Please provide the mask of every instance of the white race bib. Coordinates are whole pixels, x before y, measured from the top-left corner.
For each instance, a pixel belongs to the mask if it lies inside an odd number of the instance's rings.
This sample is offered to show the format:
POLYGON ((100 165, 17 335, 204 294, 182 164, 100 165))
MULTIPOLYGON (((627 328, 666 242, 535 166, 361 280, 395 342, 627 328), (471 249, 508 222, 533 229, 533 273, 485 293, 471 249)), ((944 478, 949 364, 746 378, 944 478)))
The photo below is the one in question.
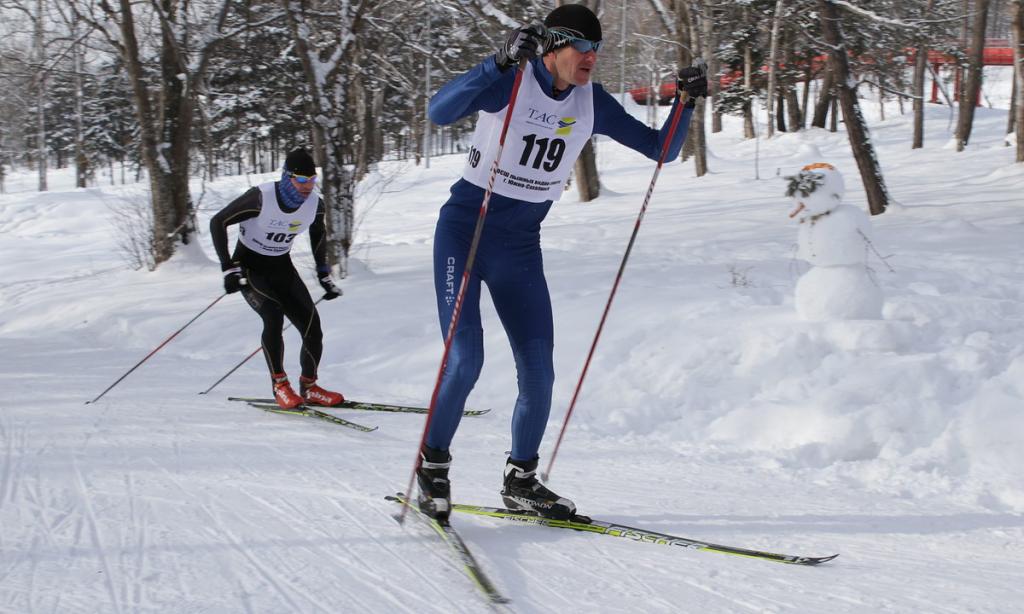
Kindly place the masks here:
MULTIPOLYGON (((509 125, 493 191, 503 196, 535 203, 558 199, 580 153, 593 132, 594 114, 592 85, 576 86, 564 100, 554 100, 542 90, 535 77, 532 64, 527 63, 509 125)), ((498 148, 500 134, 508 107, 494 113, 480 112, 473 136, 469 157, 462 177, 477 186, 486 189, 498 148)))
POLYGON ((277 200, 274 182, 259 184, 261 200, 261 207, 259 216, 242 221, 239 225, 240 229, 239 239, 249 249, 260 254, 274 256, 285 254, 290 251, 293 239, 308 228, 315 219, 319 198, 319 191, 316 187, 307 198, 296 210, 289 212, 282 210, 277 200))

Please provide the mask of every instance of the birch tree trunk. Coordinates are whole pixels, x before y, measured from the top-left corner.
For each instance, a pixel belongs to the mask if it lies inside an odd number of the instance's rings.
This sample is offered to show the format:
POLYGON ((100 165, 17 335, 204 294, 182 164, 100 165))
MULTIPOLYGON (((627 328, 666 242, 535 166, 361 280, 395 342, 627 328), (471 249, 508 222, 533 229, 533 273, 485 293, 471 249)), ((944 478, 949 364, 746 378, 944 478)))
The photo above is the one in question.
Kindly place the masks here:
POLYGON ((76 181, 76 187, 82 188, 87 187, 87 181, 91 174, 88 159, 85 154, 84 139, 84 98, 82 72, 82 47, 78 39, 76 26, 72 24, 72 31, 73 46, 72 50, 74 73, 73 77, 75 118, 74 125, 74 149, 76 181))
POLYGON ((887 207, 889 199, 883 176, 872 145, 868 128, 860 110, 849 68, 846 47, 836 6, 831 0, 819 0, 820 16, 824 38, 829 48, 829 60, 833 67, 838 88, 838 97, 843 110, 843 115, 855 160, 856 160, 867 196, 871 215, 883 214, 887 207))
POLYGON ((325 16, 325 6, 308 6, 304 0, 282 0, 288 25, 302 65, 308 93, 306 111, 312 122, 314 157, 321 168, 321 195, 326 207, 327 254, 330 265, 339 267, 339 276, 347 276, 347 258, 353 241, 355 180, 352 169, 344 164, 353 130, 348 129, 346 122, 352 82, 350 59, 366 5, 362 2, 340 1, 334 6, 329 20, 325 16))
MULTIPOLYGON (((360 71, 354 71, 351 84, 352 109, 354 117, 350 138, 352 142, 353 167, 353 181, 357 182, 367 175, 371 165, 369 149, 367 110, 370 103, 366 85, 366 76, 360 71)), ((354 54, 363 57, 365 51, 358 41, 354 49, 354 54)), ((424 151, 426 148, 426 143, 424 143, 424 151)))

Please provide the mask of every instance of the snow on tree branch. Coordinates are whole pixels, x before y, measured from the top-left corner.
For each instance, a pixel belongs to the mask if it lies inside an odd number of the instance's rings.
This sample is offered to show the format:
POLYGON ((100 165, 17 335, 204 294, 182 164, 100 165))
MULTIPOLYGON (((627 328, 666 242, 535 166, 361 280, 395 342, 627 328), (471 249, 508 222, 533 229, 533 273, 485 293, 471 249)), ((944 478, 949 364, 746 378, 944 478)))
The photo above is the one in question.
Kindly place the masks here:
POLYGON ((522 24, 494 5, 488 0, 469 0, 469 4, 476 7, 485 15, 495 20, 508 29, 520 27, 522 24))
POLYGON ((867 18, 873 21, 903 28, 917 28, 919 22, 910 22, 884 17, 865 9, 856 6, 845 0, 827 0, 828 2, 844 8, 851 12, 867 18))
POLYGON ((674 14, 666 8, 661 0, 648 0, 651 6, 668 32, 674 36, 677 34, 674 14))

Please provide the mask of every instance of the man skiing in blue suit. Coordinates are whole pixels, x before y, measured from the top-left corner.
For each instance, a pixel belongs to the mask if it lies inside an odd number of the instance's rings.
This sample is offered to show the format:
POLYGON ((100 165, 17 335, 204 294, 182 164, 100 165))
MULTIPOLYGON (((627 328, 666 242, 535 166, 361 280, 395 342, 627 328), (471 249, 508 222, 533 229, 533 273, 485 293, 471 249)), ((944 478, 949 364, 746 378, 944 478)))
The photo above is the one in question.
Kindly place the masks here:
MULTIPOLYGON (((512 448, 504 472, 502 498, 509 508, 530 510, 547 517, 566 519, 575 515, 575 503, 548 490, 537 478, 538 452, 549 415, 553 383, 553 318, 540 247, 540 226, 554 200, 558 199, 581 149, 594 133, 604 134, 656 161, 669 133, 668 121, 659 131, 649 128, 628 114, 600 85, 589 81, 603 38, 598 18, 584 5, 564 5, 551 12, 543 23, 514 29, 497 53, 441 88, 431 99, 428 115, 440 126, 480 112, 469 156, 461 178, 451 187, 451 195, 441 210, 435 233, 434 270, 438 313, 443 336, 449 328, 458 290, 492 168, 520 60, 528 58, 507 134, 494 187, 460 316, 417 471, 420 509, 440 519, 450 514, 449 449, 467 399, 480 374, 484 358, 480 310, 481 282, 486 284, 511 346, 517 370, 519 390, 512 421, 512 448)), ((706 95, 706 80, 701 70, 686 67, 679 74, 679 86, 691 96, 667 153, 666 162, 675 159, 685 139, 695 97, 706 95)))

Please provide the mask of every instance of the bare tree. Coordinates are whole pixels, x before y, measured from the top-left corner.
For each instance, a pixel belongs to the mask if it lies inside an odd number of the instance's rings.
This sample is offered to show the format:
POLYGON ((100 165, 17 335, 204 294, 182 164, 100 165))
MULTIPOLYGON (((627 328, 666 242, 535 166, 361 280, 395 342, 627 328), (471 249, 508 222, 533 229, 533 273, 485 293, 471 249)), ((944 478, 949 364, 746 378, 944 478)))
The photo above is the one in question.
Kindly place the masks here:
POLYGON ((353 85, 351 57, 363 20, 370 8, 370 1, 316 0, 282 0, 290 30, 303 67, 307 92, 307 115, 311 118, 315 155, 322 169, 322 193, 327 209, 326 221, 328 230, 328 257, 331 264, 339 267, 341 276, 346 276, 348 255, 352 244, 354 228, 354 197, 355 181, 353 170, 344 163, 350 146, 351 128, 345 121, 347 107, 353 100, 353 85))
MULTIPOLYGON (((913 126, 912 149, 923 148, 924 108, 924 88, 925 76, 928 66, 928 55, 929 49, 924 35, 919 35, 917 44, 912 87, 913 97, 913 126)), ((924 17, 930 14, 934 5, 934 0, 928 0, 924 17)))
POLYGON ((11 135, 17 124, 12 121, 17 107, 17 101, 18 93, 9 85, 13 82, 7 77, 7 68, 8 60, 0 52, 0 85, 4 85, 5 95, 0 97, 0 194, 5 192, 4 182, 6 175, 6 168, 11 162, 13 155, 11 144, 11 135))
POLYGON ((218 43, 242 30, 228 31, 225 26, 232 0, 212 0, 208 3, 195 5, 168 0, 149 0, 148 6, 127 0, 70 0, 75 14, 101 32, 123 61, 131 81, 138 124, 142 160, 148 174, 153 215, 153 267, 171 258, 174 253, 177 239, 186 244, 194 231, 192 205, 189 189, 189 176, 192 126, 196 111, 195 94, 200 87, 212 53, 218 43), (155 20, 158 58, 158 70, 154 80, 146 60, 147 44, 139 36, 139 26, 155 20))
POLYGON ((870 212, 874 216, 885 212, 888 204, 889 197, 879 163, 875 155, 868 128, 859 107, 856 91, 856 86, 851 77, 847 55, 847 50, 836 5, 832 0, 819 0, 819 9, 822 31, 829 50, 829 61, 835 74, 836 84, 851 147, 867 194, 870 212))
POLYGON ((46 110, 50 72, 47 27, 47 5, 45 0, 27 0, 23 2, 4 2, 1 7, 22 14, 31 28, 30 47, 25 47, 10 55, 18 61, 15 72, 20 73, 21 79, 28 82, 24 92, 26 107, 34 108, 34 130, 32 136, 36 150, 33 158, 37 166, 38 182, 38 191, 48 190, 48 151, 47 147, 48 129, 46 110))
POLYGON ((36 0, 37 8, 34 23, 34 45, 35 55, 34 60, 38 68, 36 85, 37 119, 37 137, 38 191, 47 191, 47 167, 48 161, 46 143, 46 116, 45 111, 47 80, 47 71, 43 68, 46 64, 45 35, 44 23, 45 15, 45 7, 44 0, 36 0))
POLYGON ((985 39, 986 24, 989 8, 989 0, 975 0, 973 10, 974 11, 969 45, 967 74, 964 86, 961 90, 956 138, 957 144, 957 151, 963 151, 968 143, 972 129, 976 101, 980 94, 983 75, 983 67, 982 58, 985 39))
MULTIPOLYGON (((678 62, 679 67, 690 66, 702 52, 700 20, 701 16, 695 5, 688 0, 676 0, 676 35, 679 41, 678 62)), ((695 173, 699 178, 708 173, 705 121, 706 98, 695 100, 695 106, 681 158, 685 160, 694 157, 695 173)))
POLYGON ((815 72, 813 66, 813 56, 809 54, 805 54, 804 59, 805 64, 803 74, 803 83, 802 102, 800 105, 800 125, 801 129, 805 128, 807 124, 807 119, 810 114, 809 100, 812 81, 815 77, 815 72))
MULTIPOLYGON (((1011 97, 1009 105, 1010 112, 1008 113, 1006 133, 1008 135, 1015 132, 1016 119, 1017 93, 1017 77, 1016 72, 1014 70, 1011 82, 1011 97)), ((1006 146, 1010 146, 1010 144, 1007 140, 1006 146)))
POLYGON ((93 174, 89 158, 86 153, 85 120, 84 120, 86 100, 84 89, 85 65, 85 41, 91 29, 83 26, 67 9, 64 5, 57 3, 54 7, 69 34, 69 45, 67 52, 71 57, 71 79, 73 106, 73 134, 76 187, 84 188, 93 174))
POLYGON ((72 31, 73 45, 72 49, 73 59, 73 70, 75 130, 74 131, 76 187, 82 188, 87 187, 87 181, 92 174, 88 158, 85 153, 84 108, 85 101, 83 88, 84 52, 81 44, 77 39, 77 24, 72 23, 72 31))
POLYGON ((701 14, 703 53, 708 65, 708 95, 704 100, 709 107, 712 120, 711 133, 718 133, 722 131, 722 114, 718 107, 718 98, 720 90, 720 77, 721 63, 716 52, 718 37, 715 27, 715 4, 710 0, 701 0, 701 14))
POLYGON ((792 28, 786 26, 783 30, 784 49, 783 58, 786 68, 785 73, 786 77, 783 82, 781 94, 787 104, 789 131, 800 131, 803 127, 803 118, 802 107, 798 98, 796 84, 800 75, 796 67, 794 48, 795 44, 795 37, 792 28))
POLYGON ((825 128, 828 113, 835 96, 834 92, 835 80, 833 66, 831 62, 825 67, 818 99, 815 105, 811 126, 821 128, 825 128))
MULTIPOLYGON (((753 105, 752 100, 754 95, 753 88, 753 75, 754 69, 753 54, 754 42, 751 38, 743 42, 743 86, 746 99, 743 108, 744 132, 744 138, 749 139, 756 138, 756 133, 752 108, 753 105)), ((744 4, 743 11, 744 22, 749 23, 749 7, 744 4)))

